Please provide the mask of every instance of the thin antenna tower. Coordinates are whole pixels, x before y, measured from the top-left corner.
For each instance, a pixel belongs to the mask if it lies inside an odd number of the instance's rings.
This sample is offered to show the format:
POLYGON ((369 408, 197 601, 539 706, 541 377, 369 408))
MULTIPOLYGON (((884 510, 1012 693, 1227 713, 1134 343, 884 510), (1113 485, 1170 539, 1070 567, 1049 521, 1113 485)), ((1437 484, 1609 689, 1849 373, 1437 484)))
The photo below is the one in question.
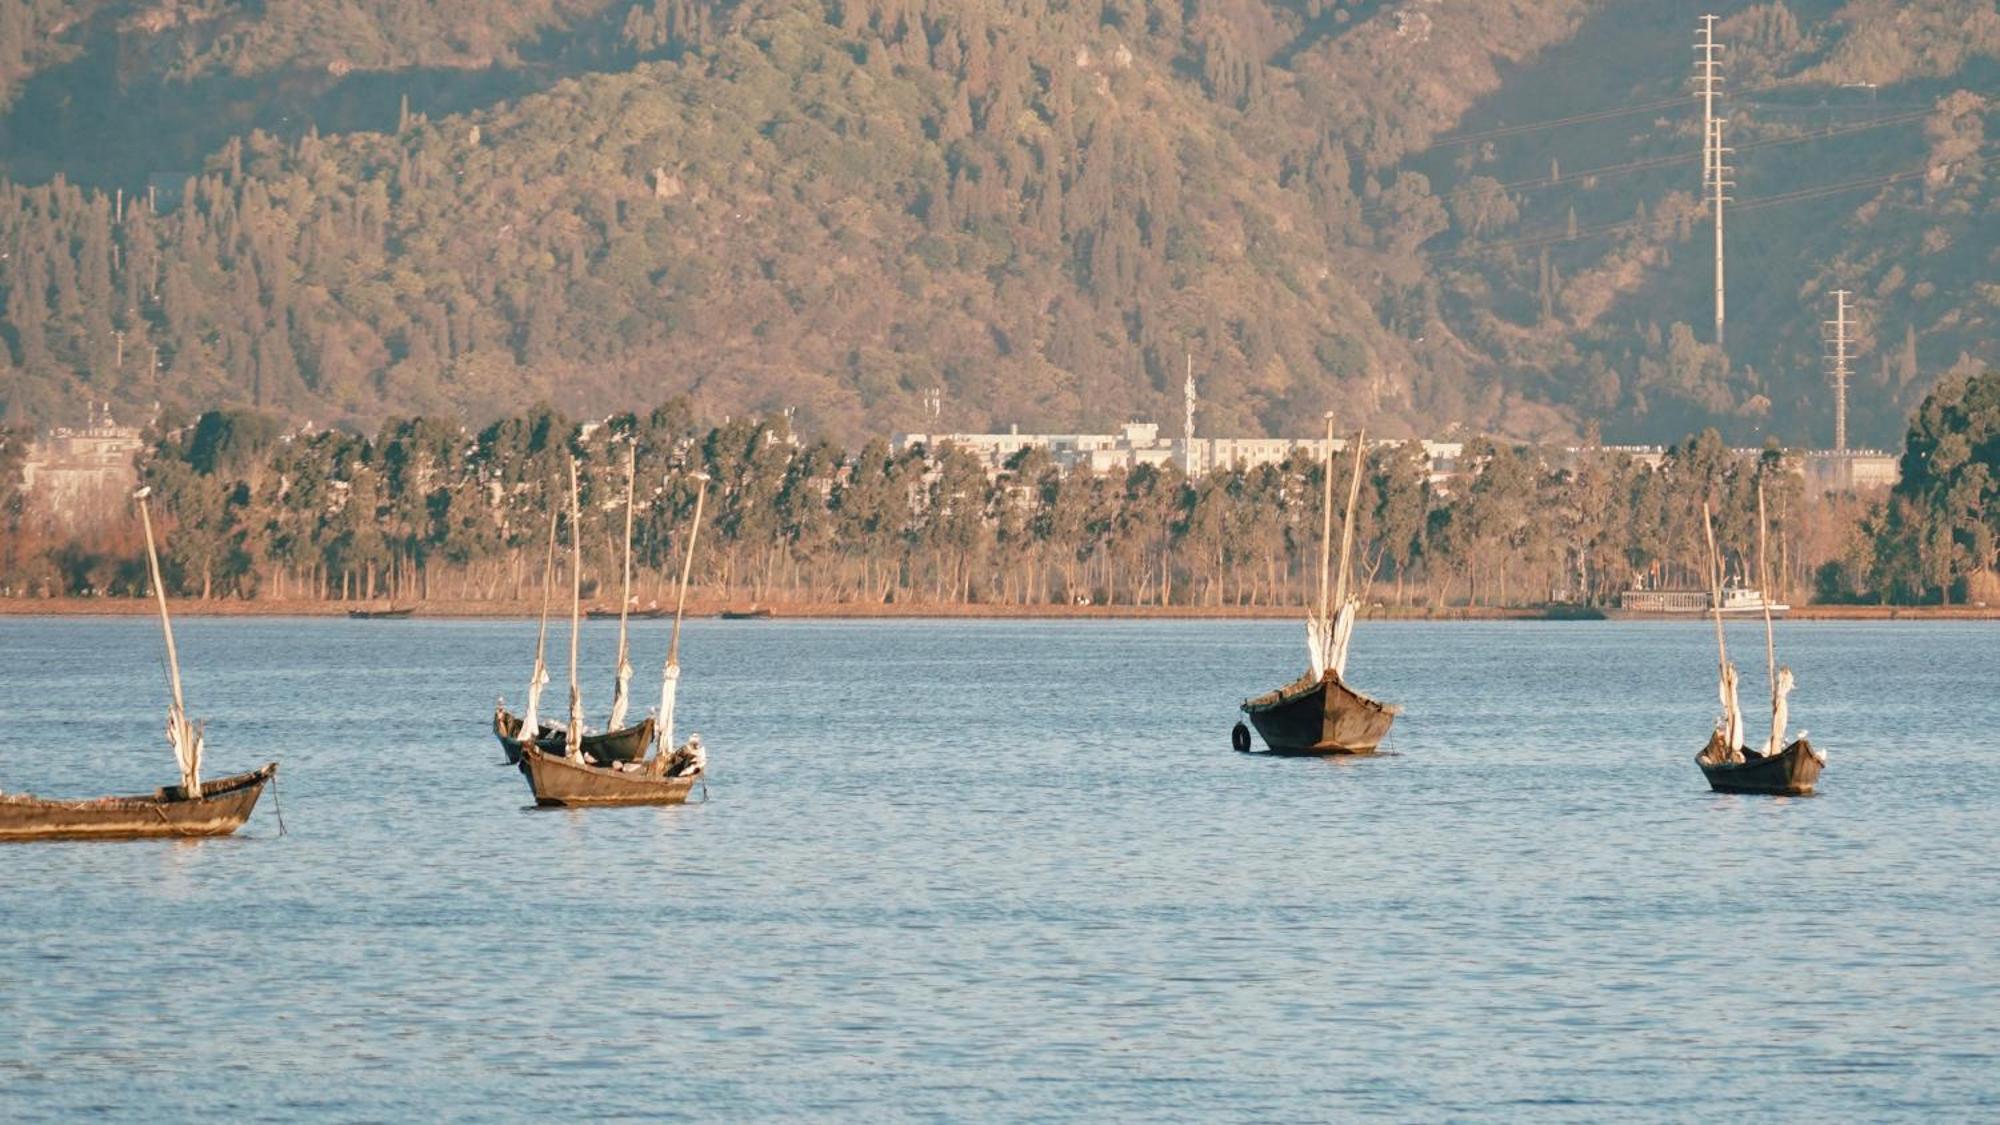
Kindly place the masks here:
POLYGON ((1715 295, 1715 343, 1718 349, 1725 349, 1725 317, 1726 299, 1724 247, 1724 205, 1732 199, 1726 191, 1735 184, 1728 178, 1733 170, 1724 161, 1726 154, 1734 151, 1722 145, 1724 118, 1715 118, 1712 127, 1712 165, 1710 181, 1714 223, 1715 295))
POLYGON ((1836 319, 1823 323, 1833 331, 1829 343, 1832 349, 1826 358, 1831 362, 1835 396, 1835 432, 1834 447, 1837 452, 1845 452, 1847 448, 1847 392, 1852 354, 1848 332, 1850 323, 1848 299, 1851 291, 1841 289, 1834 292, 1836 299, 1836 319))
POLYGON ((1719 93, 1722 78, 1717 53, 1723 49, 1714 39, 1715 14, 1707 14, 1700 17, 1701 23, 1697 30, 1698 38, 1694 46, 1697 53, 1695 79, 1703 107, 1703 136, 1702 187, 1707 190, 1716 165, 1716 155, 1713 149, 1715 121, 1714 102, 1719 93))
POLYGON ((1198 400, 1197 389, 1192 370, 1192 357, 1190 352, 1187 356, 1187 374, 1184 389, 1184 436, 1185 440, 1184 471, 1191 478, 1196 472, 1195 431, 1195 417, 1198 400))

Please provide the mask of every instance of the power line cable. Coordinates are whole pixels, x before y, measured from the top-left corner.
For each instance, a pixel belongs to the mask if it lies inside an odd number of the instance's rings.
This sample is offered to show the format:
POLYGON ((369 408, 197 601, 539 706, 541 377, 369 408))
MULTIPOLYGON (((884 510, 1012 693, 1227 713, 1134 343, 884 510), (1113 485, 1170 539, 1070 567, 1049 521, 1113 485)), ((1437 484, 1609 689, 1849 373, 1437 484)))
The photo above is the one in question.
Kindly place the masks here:
MULTIPOLYGON (((1537 177, 1497 184, 1499 190, 1512 192, 1560 186, 1589 178, 1606 178, 1680 165, 1700 159, 1700 153, 1688 152, 1644 159, 1549 176, 1537 177)), ((1734 151, 1740 152, 1831 139, 1930 117, 1934 111, 1925 111, 1891 116, 1868 122, 1817 130, 1805 134, 1754 141, 1735 146, 1734 151)), ((1495 189, 1488 187, 1477 188, 1462 185, 1436 196, 1442 202, 1495 189)), ((1377 203, 1364 206, 1358 211, 1361 216, 1377 215, 1390 211, 1390 207, 1377 203)))
MULTIPOLYGON (((1813 200, 1864 188, 1888 186, 1927 176, 1932 169, 1927 166, 1828 185, 1823 185, 1734 202, 1731 209, 1738 211, 1813 200)), ((1432 256, 1432 261, 1449 261, 1481 256, 1492 251, 1531 248, 1603 236, 1641 228, 1659 221, 1650 217, 1645 219, 1634 219, 1582 229, 1572 235, 1567 232, 1538 235, 1487 243, 1448 254, 1432 256)), ((2000 162, 2000 153, 1976 162, 1972 167, 1983 167, 2000 162)))
POLYGON ((1421 148, 1409 150, 1408 155, 1449 147, 1576 124, 1592 122, 1690 104, 1692 100, 1691 94, 1657 102, 1598 111, 1550 120, 1503 127, 1467 134, 1460 134, 1436 140, 1421 148))
MULTIPOLYGON (((1459 134, 1437 139, 1422 147, 1409 150, 1407 155, 1484 140, 1516 135, 1575 124, 1586 123, 1692 104, 1698 96, 1693 92, 1671 98, 1546 120, 1499 127, 1472 133, 1459 134)), ((1788 83, 1771 82, 1742 88, 1734 97, 1788 87, 1788 83)))

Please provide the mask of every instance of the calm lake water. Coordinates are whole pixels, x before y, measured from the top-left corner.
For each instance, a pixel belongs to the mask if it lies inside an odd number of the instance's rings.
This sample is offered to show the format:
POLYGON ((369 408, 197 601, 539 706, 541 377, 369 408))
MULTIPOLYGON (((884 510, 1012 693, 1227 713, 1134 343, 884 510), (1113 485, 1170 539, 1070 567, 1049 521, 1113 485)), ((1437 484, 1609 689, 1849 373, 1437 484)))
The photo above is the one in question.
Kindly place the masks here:
MULTIPOLYGON (((534 633, 522 622, 193 620, 179 627, 191 710, 209 721, 212 774, 281 760, 280 784, 239 838, 214 842, 0 846, 0 1117, 488 1119, 495 1116, 1298 1118, 1990 1118, 2000 1111, 2000 627, 1962 624, 1782 624, 1781 653, 1798 673, 1793 716, 1830 755, 1816 799, 1713 796, 1692 763, 1715 713, 1710 629, 1696 623, 1362 623, 1351 670, 1357 685, 1405 706, 1382 759, 1349 763, 1236 755, 1227 747, 1239 700, 1295 676, 1304 659, 1299 623, 693 622, 686 633, 682 715, 711 747, 709 800, 681 808, 536 812, 485 728, 495 693, 520 700, 534 633)), ((0 619, 0 787, 62 796, 147 790, 172 779, 156 633, 146 619, 0 619)), ((615 625, 587 625, 585 702, 603 714, 615 625)), ((643 622, 635 640, 640 706, 654 701, 666 626, 643 622)), ((1764 692, 1760 628, 1737 627, 1747 702, 1764 692)))

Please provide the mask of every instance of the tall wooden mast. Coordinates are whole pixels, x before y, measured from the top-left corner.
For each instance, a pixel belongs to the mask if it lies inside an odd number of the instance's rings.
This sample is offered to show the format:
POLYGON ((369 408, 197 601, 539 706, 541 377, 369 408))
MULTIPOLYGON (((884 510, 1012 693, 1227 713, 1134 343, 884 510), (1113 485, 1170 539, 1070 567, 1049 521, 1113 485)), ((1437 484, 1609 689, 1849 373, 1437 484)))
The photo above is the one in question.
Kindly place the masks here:
POLYGON ((623 571, 617 654, 616 679, 613 704, 607 730, 621 730, 629 705, 629 686, 633 671, 629 661, 628 621, 631 598, 632 564, 632 548, 636 479, 636 441, 627 447, 627 492, 625 509, 623 571))
POLYGON ((1359 430, 1355 436, 1349 494, 1344 516, 1341 551, 1335 599, 1336 610, 1346 605, 1349 591, 1355 518, 1364 464, 1365 430, 1359 430))
POLYGON ((578 672, 581 612, 581 556, 580 511, 576 462, 573 454, 569 460, 572 583, 572 608, 569 644, 569 718, 566 743, 567 755, 572 758, 581 757, 584 726, 578 672))
POLYGON ((542 691, 549 679, 545 658, 549 616, 551 606, 558 511, 552 507, 549 514, 549 526, 542 589, 542 602, 534 668, 529 687, 527 705, 524 712, 520 737, 525 742, 534 740, 540 728, 539 707, 542 691))
POLYGON ((1320 561, 1320 575, 1318 605, 1318 616, 1323 621, 1330 620, 1330 581, 1333 504, 1333 472, 1334 468, 1333 427, 1333 414, 1329 412, 1325 415, 1326 429, 1326 453, 1324 463, 1322 549, 1320 561))
POLYGON ((146 540, 149 571, 159 610, 167 659, 171 700, 168 718, 168 733, 181 772, 183 789, 189 798, 201 797, 200 778, 201 739, 186 715, 176 646, 163 584, 154 535, 146 501, 150 488, 141 488, 137 495, 146 540))
POLYGON ((702 518, 708 475, 697 473, 698 487, 696 508, 683 551, 683 563, 668 654, 663 672, 662 695, 658 729, 660 754, 662 758, 673 750, 673 734, 675 703, 679 676, 678 648, 690 579, 695 546, 702 518))

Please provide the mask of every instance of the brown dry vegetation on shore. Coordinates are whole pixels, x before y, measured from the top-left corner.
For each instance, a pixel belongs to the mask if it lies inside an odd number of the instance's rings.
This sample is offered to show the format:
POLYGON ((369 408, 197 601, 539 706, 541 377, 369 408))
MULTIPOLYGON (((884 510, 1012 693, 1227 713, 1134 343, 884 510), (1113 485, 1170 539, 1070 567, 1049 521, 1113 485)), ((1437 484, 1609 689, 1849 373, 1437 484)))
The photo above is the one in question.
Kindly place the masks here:
MULTIPOLYGON (((783 619, 1194 620, 1291 619, 1299 614, 1297 607, 1108 606, 850 603, 780 603, 760 607, 783 619)), ((175 599, 171 606, 177 617, 340 617, 358 606, 305 599, 285 600, 175 599)), ((1788 615, 1796 620, 2000 620, 2000 607, 1811 605, 1794 607, 1788 615)), ((1396 620, 1484 621, 1503 620, 1595 620, 1577 615, 1567 607, 1376 607, 1362 611, 1365 618, 1396 620)), ((154 613, 154 602, 141 598, 0 598, 0 616, 134 616, 154 613)), ((416 604, 414 616, 429 618, 522 619, 539 614, 539 604, 503 601, 487 602, 441 601, 416 604)), ((689 617, 711 617, 742 606, 699 600, 690 605, 689 617)))

